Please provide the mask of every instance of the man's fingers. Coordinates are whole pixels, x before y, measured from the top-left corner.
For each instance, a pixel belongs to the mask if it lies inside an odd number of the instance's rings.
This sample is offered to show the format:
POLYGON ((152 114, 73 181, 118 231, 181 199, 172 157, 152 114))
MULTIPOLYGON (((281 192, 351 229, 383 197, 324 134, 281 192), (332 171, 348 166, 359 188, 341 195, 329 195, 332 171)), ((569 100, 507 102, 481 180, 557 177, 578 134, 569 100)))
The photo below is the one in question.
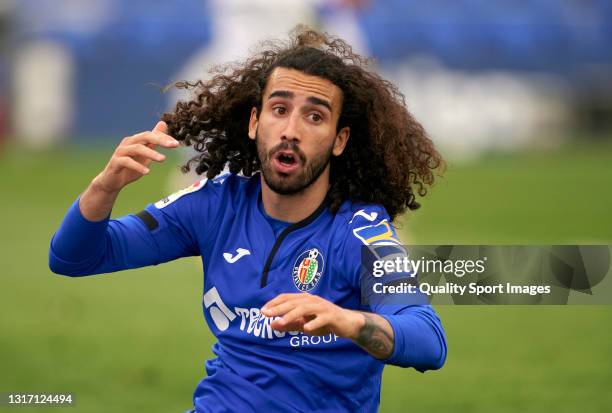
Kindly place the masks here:
POLYGON ((130 157, 126 156, 116 157, 114 164, 116 170, 123 168, 132 170, 140 173, 144 175, 148 174, 150 170, 145 166, 139 163, 130 157))
POLYGON ((132 157, 136 156, 148 159, 159 162, 165 161, 166 156, 146 146, 139 144, 131 144, 133 145, 121 146, 117 149, 117 155, 122 156, 128 156, 132 157))
POLYGON ((268 310, 285 302, 293 300, 300 299, 304 298, 307 294, 301 293, 284 293, 277 296, 268 302, 261 308, 262 312, 266 312, 268 310))
POLYGON ((326 316, 324 315, 318 315, 317 317, 310 321, 309 321, 303 325, 303 329, 304 333, 310 334, 312 332, 322 328, 328 324, 328 320, 326 316))
POLYGON ((153 132, 160 132, 165 134, 168 132, 168 128, 167 124, 163 121, 159 121, 155 126, 153 129, 153 132))
POLYGON ((298 306, 301 300, 295 299, 291 299, 271 306, 267 304, 261 309, 262 314, 268 317, 282 316, 290 311, 297 306, 298 306))
POLYGON ((273 320, 270 325, 274 329, 280 331, 302 331, 304 324, 309 320, 305 317, 301 317, 289 323, 285 324, 276 321, 280 320, 273 320))
POLYGON ((140 133, 128 138, 126 138, 122 144, 128 145, 137 143, 142 144, 153 144, 162 146, 168 148, 174 148, 178 146, 179 142, 172 137, 166 134, 159 131, 153 131, 149 132, 144 132, 140 133))
POLYGON ((263 306, 262 306, 260 310, 264 315, 269 316, 269 311, 287 300, 287 298, 282 296, 286 296, 288 294, 282 294, 269 301, 263 306))
POLYGON ((298 306, 297 306, 282 316, 282 318, 275 320, 279 322, 280 325, 286 325, 294 322, 302 317, 306 317, 310 315, 315 315, 317 306, 310 304, 303 304, 298 306))

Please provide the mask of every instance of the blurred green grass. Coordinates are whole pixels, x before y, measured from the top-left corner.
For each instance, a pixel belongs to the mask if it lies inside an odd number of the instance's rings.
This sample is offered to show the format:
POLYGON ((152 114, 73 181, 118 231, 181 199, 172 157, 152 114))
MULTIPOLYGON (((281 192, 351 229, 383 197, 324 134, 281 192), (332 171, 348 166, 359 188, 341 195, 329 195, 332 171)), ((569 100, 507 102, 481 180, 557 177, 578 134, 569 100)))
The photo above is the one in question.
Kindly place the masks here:
MULTIPOLYGON (((204 373, 203 362, 211 356, 212 339, 201 313, 202 274, 197 258, 121 273, 74 279, 53 275, 47 268, 48 242, 67 208, 105 163, 112 150, 79 150, 66 148, 61 151, 34 153, 7 147, 0 157, 0 175, 2 231, 0 250, 2 255, 0 301, 0 392, 73 392, 78 408, 61 410, 85 412, 129 411, 182 412, 190 407, 192 391, 204 373)), ((419 411, 440 412, 542 412, 606 412, 612 410, 612 331, 612 308, 606 306, 536 307, 475 307, 441 306, 437 308, 447 332, 449 348, 447 363, 442 370, 421 374, 412 369, 386 368, 383 383, 381 412, 419 411)), ((423 201, 423 208, 401 221, 401 234, 405 241, 423 243, 533 244, 538 243, 612 243, 612 167, 612 145, 599 144, 512 155, 488 155, 482 160, 464 164, 450 164, 444 177, 423 201)), ((126 189, 115 208, 114 216, 136 211, 168 193, 167 177, 180 161, 172 157, 149 176, 126 189)))

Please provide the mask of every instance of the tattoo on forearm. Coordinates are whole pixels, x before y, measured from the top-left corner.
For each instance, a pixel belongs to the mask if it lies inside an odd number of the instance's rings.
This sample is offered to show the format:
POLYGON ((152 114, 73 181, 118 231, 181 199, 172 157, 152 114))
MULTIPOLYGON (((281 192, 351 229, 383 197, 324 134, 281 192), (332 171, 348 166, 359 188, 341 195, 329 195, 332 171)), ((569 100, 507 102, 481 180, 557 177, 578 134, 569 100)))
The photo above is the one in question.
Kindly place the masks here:
POLYGON ((366 313, 362 313, 365 318, 365 324, 361 329, 355 342, 376 358, 381 359, 387 358, 392 354, 394 343, 393 332, 385 319, 377 319, 374 315, 366 313))

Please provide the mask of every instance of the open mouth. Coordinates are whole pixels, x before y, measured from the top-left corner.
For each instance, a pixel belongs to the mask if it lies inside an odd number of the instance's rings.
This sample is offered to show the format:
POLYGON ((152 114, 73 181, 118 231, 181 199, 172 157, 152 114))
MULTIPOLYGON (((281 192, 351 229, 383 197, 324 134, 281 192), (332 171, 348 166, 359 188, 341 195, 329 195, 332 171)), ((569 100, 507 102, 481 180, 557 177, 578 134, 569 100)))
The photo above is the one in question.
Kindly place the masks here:
POLYGON ((295 152, 291 151, 280 151, 275 154, 273 158, 273 162, 278 172, 286 174, 294 171, 298 167, 300 162, 299 158, 295 152))
POLYGON ((277 156, 278 161, 282 164, 288 166, 290 166, 297 162, 297 158, 294 153, 288 152, 280 152, 277 156))

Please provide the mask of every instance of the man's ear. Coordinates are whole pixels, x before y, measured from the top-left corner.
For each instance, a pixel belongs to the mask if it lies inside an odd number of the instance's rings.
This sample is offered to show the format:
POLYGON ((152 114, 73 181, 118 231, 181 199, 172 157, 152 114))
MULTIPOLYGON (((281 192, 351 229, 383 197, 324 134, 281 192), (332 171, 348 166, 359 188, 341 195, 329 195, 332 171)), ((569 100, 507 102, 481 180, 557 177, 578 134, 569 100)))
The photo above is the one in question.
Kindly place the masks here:
POLYGON ((350 129, 348 126, 342 128, 338 133, 335 140, 332 152, 334 156, 340 156, 343 152, 345 148, 349 138, 350 134, 350 129))
POLYGON ((249 128, 248 135, 250 139, 255 140, 256 138, 256 134, 258 123, 257 112, 257 108, 253 107, 251 111, 250 119, 249 124, 249 128))

